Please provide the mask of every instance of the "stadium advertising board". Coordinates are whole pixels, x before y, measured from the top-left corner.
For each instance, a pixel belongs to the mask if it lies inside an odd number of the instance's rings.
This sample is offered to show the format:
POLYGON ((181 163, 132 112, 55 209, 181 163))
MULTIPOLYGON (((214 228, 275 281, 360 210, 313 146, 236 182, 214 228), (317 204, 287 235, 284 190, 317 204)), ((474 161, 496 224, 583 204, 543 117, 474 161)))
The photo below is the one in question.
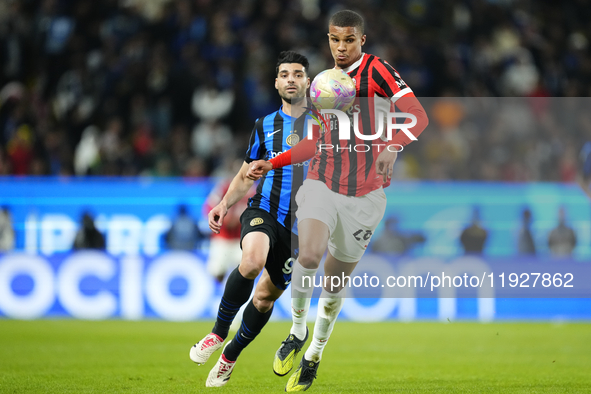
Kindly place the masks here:
MULTIPOLYGON (((378 276, 383 284, 393 275, 396 291, 414 289, 416 293, 388 293, 369 284, 353 290, 342 312, 347 319, 372 321, 394 318, 403 320, 426 319, 587 319, 591 317, 589 299, 587 293, 570 293, 567 286, 589 277, 585 270, 590 254, 589 201, 575 185, 544 184, 420 183, 398 182, 388 189, 388 206, 385 219, 372 238, 373 250, 365 256, 356 275, 378 276), (474 207, 478 205, 481 224, 489 231, 481 256, 470 256, 481 265, 478 274, 459 270, 458 265, 466 259, 460 239, 463 231, 470 223, 474 207), (556 257, 548 245, 548 238, 556 224, 560 207, 567 213, 567 222, 577 235, 577 242, 570 256, 556 257), (533 239, 537 248, 536 257, 519 255, 520 216, 524 206, 531 210, 533 239), (400 280, 419 276, 428 283, 427 287, 404 285, 400 280), (380 244, 399 245, 401 239, 414 240, 404 247, 380 248, 380 244), (557 288, 568 293, 538 293, 533 290, 557 288), (494 280, 494 293, 479 285, 494 280), (388 228, 393 223, 387 218, 396 218, 396 229, 388 228), (523 289, 523 285, 533 285, 536 279, 536 288, 523 289), (507 292, 498 292, 503 280, 507 292), (447 290, 441 285, 455 281, 447 290), (560 263, 560 272, 551 269, 560 263), (516 289, 524 293, 510 293, 516 289)), ((117 180, 2 179, 0 204, 10 209, 15 227, 17 251, 0 255, 0 315, 12 318, 31 318, 63 316, 86 319, 122 318, 127 319, 158 318, 173 320, 209 319, 214 317, 222 290, 206 272, 204 263, 208 252, 207 241, 194 253, 165 251, 162 239, 179 204, 186 204, 195 219, 203 220, 202 205, 214 182, 210 180, 187 182, 180 180, 153 181, 117 180), (91 211, 106 239, 106 252, 72 252, 72 243, 83 211, 91 211)), ((289 295, 280 298, 274 318, 289 318, 289 295)))
MULTIPOLYGON (((46 317, 70 317, 82 319, 103 319, 118 318, 134 320, 149 318, 158 318, 175 321, 214 319, 223 288, 215 283, 205 270, 204 255, 185 252, 168 252, 156 257, 136 256, 114 257, 98 251, 83 251, 46 257, 21 253, 13 253, 0 256, 0 316, 19 319, 32 319, 46 317)), ((378 321, 390 319, 409 321, 420 319, 477 319, 484 322, 499 319, 591 319, 591 299, 534 297, 535 293, 520 293, 521 298, 499 298, 503 293, 500 282, 495 288, 466 286, 436 289, 436 293, 428 294, 417 284, 406 283, 403 287, 400 279, 397 283, 405 292, 392 297, 387 286, 354 286, 342 312, 347 319, 358 321, 378 321)), ((465 273, 465 257, 447 261, 440 259, 411 259, 395 264, 386 256, 370 254, 361 261, 365 266, 358 274, 360 278, 381 278, 385 275, 396 278, 420 278, 421 270, 437 268, 449 274, 451 282, 465 273)), ((287 319, 290 315, 290 301, 288 292, 279 301, 274 314, 274 319, 287 319)), ((481 260, 477 263, 486 270, 499 272, 521 263, 517 260, 505 260, 501 265, 481 260)), ((578 263, 562 261, 569 267, 578 263)), ((507 280, 505 287, 510 289, 512 282, 507 280)), ((581 296, 590 297, 589 291, 581 296)))

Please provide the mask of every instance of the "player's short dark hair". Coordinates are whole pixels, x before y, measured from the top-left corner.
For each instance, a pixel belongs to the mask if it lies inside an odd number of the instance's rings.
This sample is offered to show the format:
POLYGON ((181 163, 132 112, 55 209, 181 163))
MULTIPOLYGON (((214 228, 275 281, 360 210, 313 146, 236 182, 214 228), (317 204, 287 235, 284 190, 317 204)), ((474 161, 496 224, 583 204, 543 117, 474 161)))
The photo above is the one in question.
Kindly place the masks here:
POLYGON ((346 27, 357 27, 362 34, 364 34, 364 21, 363 17, 359 14, 353 11, 349 10, 343 10, 339 11, 332 15, 329 21, 329 26, 346 27))
POLYGON ((301 64, 304 68, 304 72, 308 75, 309 64, 308 60, 305 56, 298 53, 294 51, 282 51, 279 55, 276 66, 276 76, 279 72, 279 65, 286 63, 294 63, 301 64))

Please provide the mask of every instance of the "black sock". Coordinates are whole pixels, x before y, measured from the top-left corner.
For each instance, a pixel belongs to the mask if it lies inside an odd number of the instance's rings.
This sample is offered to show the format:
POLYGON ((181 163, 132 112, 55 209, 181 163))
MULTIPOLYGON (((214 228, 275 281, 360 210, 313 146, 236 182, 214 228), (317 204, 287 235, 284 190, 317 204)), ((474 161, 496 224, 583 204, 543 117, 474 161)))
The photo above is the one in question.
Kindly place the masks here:
POLYGON ((227 281, 217 314, 217 319, 212 332, 224 339, 228 336, 229 329, 235 317, 241 306, 247 302, 253 289, 254 280, 243 278, 237 267, 229 276, 227 281))
POLYGON ((227 360, 231 361, 235 361, 238 357, 243 349, 251 343, 260 332, 269 320, 273 310, 273 306, 269 311, 262 313, 258 311, 251 300, 244 311, 242 324, 231 343, 227 345, 223 353, 227 360))

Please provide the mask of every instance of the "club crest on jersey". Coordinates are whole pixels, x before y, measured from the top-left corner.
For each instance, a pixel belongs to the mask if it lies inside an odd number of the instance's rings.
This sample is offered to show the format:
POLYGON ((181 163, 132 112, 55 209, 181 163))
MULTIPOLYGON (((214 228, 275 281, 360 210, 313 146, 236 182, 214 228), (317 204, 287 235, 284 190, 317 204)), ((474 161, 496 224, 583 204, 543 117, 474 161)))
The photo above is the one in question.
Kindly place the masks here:
POLYGON ((352 78, 351 78, 354 84, 357 85, 356 79, 354 77, 352 78))
POLYGON ((300 137, 296 134, 291 134, 287 137, 286 142, 288 145, 293 147, 295 145, 300 141, 300 137))
POLYGON ((250 225, 251 226, 256 226, 261 224, 265 221, 263 219, 259 217, 260 218, 255 218, 251 220, 250 225))

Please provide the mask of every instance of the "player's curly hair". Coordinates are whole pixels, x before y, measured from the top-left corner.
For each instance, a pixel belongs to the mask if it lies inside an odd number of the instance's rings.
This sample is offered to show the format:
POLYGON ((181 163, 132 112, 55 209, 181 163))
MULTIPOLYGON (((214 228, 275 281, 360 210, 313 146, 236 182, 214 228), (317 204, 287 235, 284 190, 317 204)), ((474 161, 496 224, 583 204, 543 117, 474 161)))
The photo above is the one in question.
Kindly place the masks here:
POLYGON ((286 63, 295 63, 300 64, 304 67, 304 71, 307 76, 308 72, 309 66, 309 61, 305 56, 298 53, 294 51, 282 51, 279 55, 276 66, 276 76, 279 72, 279 65, 286 63))
POLYGON ((364 21, 363 17, 359 14, 353 11, 349 10, 343 10, 337 12, 331 16, 328 24, 329 26, 346 27, 357 27, 363 36, 364 33, 364 21))

